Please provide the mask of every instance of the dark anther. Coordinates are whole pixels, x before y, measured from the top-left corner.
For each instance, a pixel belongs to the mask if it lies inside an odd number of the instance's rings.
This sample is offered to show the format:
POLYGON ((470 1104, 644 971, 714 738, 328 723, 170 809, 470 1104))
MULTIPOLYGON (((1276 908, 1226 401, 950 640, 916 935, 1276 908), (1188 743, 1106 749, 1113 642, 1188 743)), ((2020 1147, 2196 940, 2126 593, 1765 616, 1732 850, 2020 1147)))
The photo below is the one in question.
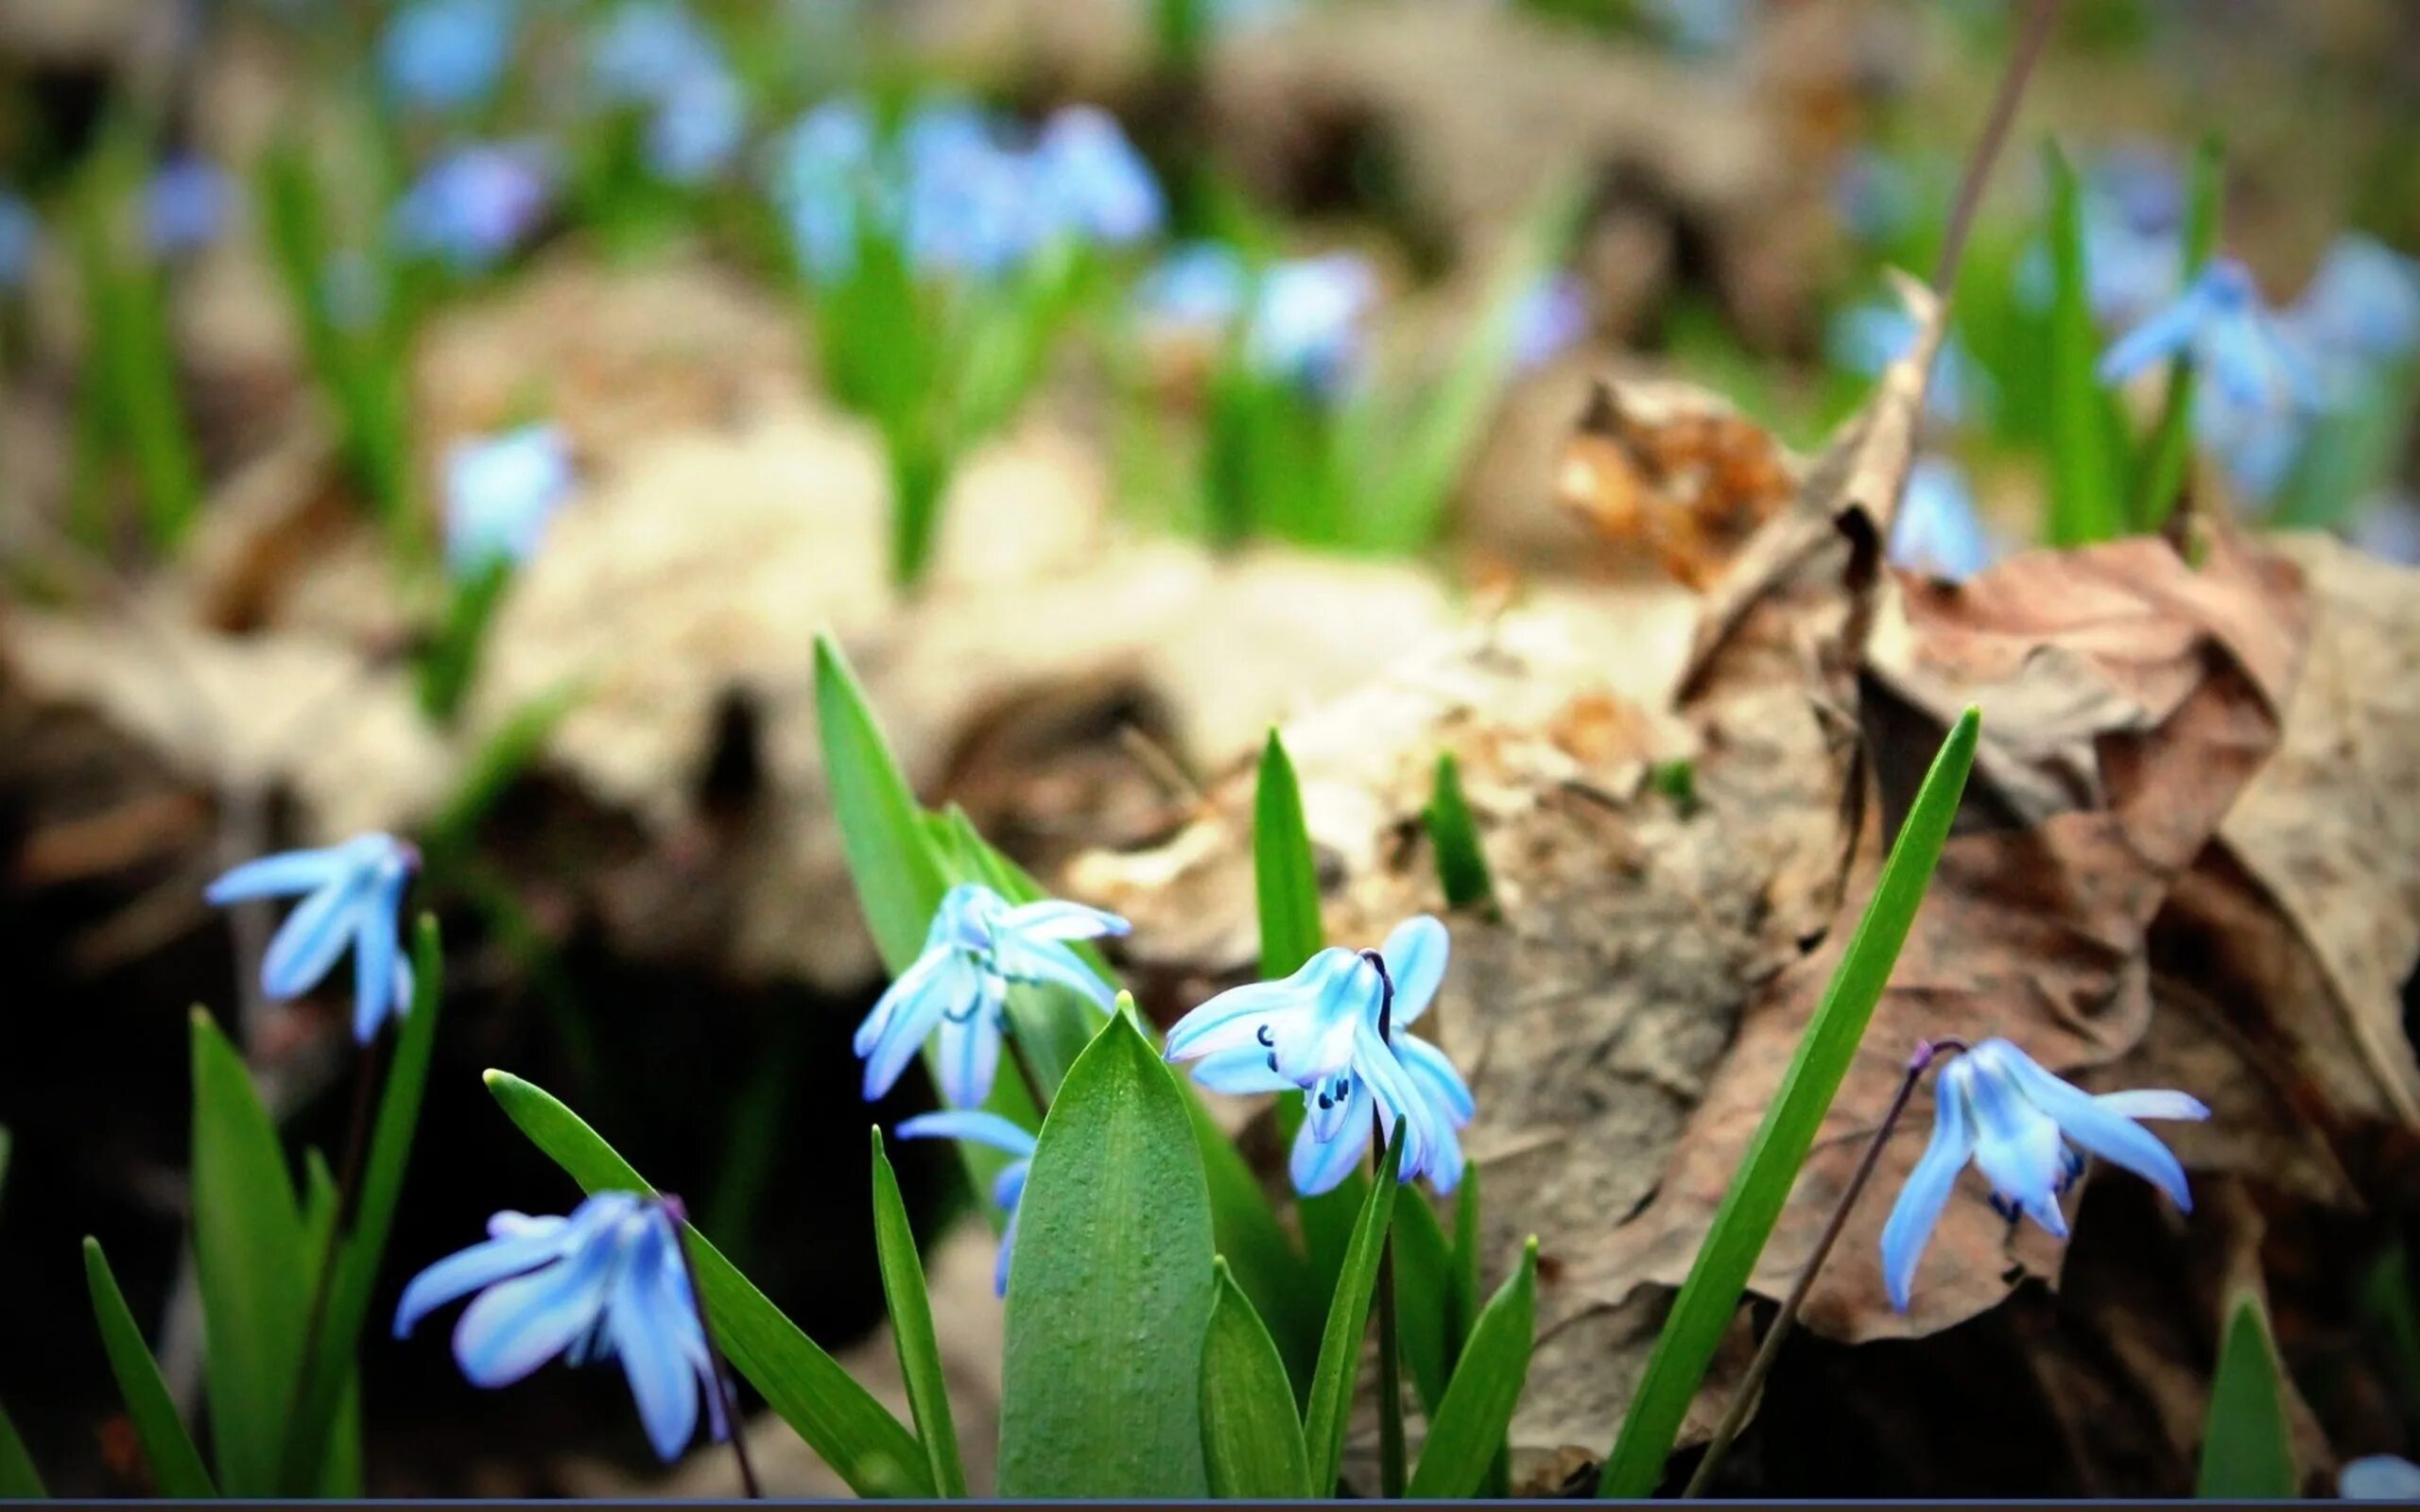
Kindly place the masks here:
POLYGON ((1255 1031, 1255 1037, 1258 1042, 1265 1047, 1273 1047, 1273 1026, 1264 1023, 1255 1031))

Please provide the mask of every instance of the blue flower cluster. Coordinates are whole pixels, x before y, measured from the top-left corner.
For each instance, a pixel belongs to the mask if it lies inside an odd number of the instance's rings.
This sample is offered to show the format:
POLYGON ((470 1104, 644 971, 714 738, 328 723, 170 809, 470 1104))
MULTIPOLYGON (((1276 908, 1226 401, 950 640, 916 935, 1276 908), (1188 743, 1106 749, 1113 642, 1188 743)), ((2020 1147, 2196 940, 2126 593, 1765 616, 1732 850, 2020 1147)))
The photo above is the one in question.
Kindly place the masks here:
POLYGON ((1165 198, 1150 168, 1109 114, 1087 105, 1063 106, 1028 136, 996 116, 961 102, 932 103, 917 109, 887 138, 863 102, 852 97, 829 101, 801 118, 775 139, 769 163, 769 189, 785 217, 799 263, 816 282, 830 284, 851 273, 863 237, 891 239, 920 274, 984 278, 1005 275, 1056 244, 1128 247, 1157 234, 1166 216, 1165 198))
POLYGON ((698 183, 721 172, 738 153, 746 129, 744 97, 720 44, 705 26, 676 0, 631 0, 615 10, 592 40, 588 68, 599 94, 611 104, 642 108, 648 112, 642 148, 648 170, 675 183, 698 183))
POLYGON ((493 96, 504 77, 519 22, 512 0, 417 0, 395 12, 379 41, 379 67, 389 93, 404 103, 435 112, 476 107, 493 96))
POLYGON ((1241 353, 1248 369, 1262 377, 1290 383, 1314 395, 1327 398, 1340 392, 1359 369, 1365 344, 1364 318, 1378 296, 1376 274, 1365 258, 1347 251, 1279 261, 1254 273, 1234 249, 1222 243, 1197 242, 1176 249, 1142 281, 1134 294, 1138 310, 1147 327, 1178 334, 1227 335, 1240 327, 1241 353))
POLYGON ((457 578, 470 577, 499 561, 515 568, 527 562, 576 482, 567 439, 559 426, 537 423, 502 434, 459 441, 448 450, 443 464, 447 565, 457 578))
POLYGON ((475 274, 492 269, 523 244, 544 220, 552 200, 554 170, 553 156, 543 144, 531 141, 472 144, 452 149, 428 167, 396 204, 391 216, 396 238, 406 252, 437 260, 458 273, 475 274))

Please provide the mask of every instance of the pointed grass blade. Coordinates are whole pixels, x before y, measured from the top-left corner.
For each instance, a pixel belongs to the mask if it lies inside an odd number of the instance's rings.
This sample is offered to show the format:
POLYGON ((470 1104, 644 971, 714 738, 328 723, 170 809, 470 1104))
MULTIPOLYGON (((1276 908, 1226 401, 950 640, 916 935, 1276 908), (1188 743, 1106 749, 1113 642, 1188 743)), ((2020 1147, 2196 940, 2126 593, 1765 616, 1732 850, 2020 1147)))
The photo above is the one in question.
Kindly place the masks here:
POLYGON ((924 1270, 896 1177, 885 1152, 879 1127, 872 1132, 874 1229, 880 1273, 904 1383, 935 1491, 942 1498, 962 1499, 968 1494, 924 1270))

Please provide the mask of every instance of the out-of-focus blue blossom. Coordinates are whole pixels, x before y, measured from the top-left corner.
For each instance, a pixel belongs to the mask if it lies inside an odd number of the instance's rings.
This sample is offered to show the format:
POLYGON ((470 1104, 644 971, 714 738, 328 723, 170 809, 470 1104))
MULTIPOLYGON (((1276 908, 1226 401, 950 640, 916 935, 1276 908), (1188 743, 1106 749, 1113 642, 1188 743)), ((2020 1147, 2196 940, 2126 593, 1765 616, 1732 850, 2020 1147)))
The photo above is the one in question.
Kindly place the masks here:
POLYGON ((1853 235, 1871 246, 1894 244, 1912 232, 1923 210, 1923 193, 1915 174, 1902 162, 1874 147, 1860 146, 1851 151, 1841 163, 1834 178, 1833 202, 1853 235))
MULTIPOLYGON (((2085 267, 2086 301, 2096 319, 2108 328, 2135 323, 2175 294, 2183 267, 2184 184, 2171 154, 2149 144, 2125 144, 2105 151, 2088 170, 2080 188, 2079 210, 2085 267)), ((2038 244, 2029 249, 2018 269, 2018 293, 2030 306, 2039 309, 2050 301, 2054 277, 2048 247, 2038 244)))
POLYGON ((2096 370, 2102 384, 2121 384, 2158 362, 2188 353, 2201 373, 2232 403, 2249 408, 2317 407, 2324 400, 2320 380, 2310 359, 2263 302, 2249 271, 2232 259, 2215 258, 2181 295, 2114 342, 2102 355, 2096 370))
POLYGON ((2290 478, 2313 430, 2311 412, 2297 407, 2243 404, 2223 390, 2213 388, 2198 393, 2191 419, 2200 443, 2223 467, 2238 498, 2258 513, 2273 504, 2290 478))
POLYGON ((786 219, 795 250, 804 269, 818 282, 830 282, 844 276, 855 266, 860 214, 870 210, 874 187, 875 133, 873 119, 860 100, 843 98, 819 105, 775 137, 767 154, 770 197, 786 219))
POLYGON ((1156 177, 1111 115, 1096 107, 1076 105, 1060 109, 1045 123, 1032 152, 1040 187, 1059 225, 1102 244, 1126 247, 1159 232, 1167 209, 1156 177))
POLYGON ((447 450, 443 469, 448 568, 458 577, 469 577, 499 560, 516 568, 531 558, 547 525, 572 490, 575 479, 567 440, 560 426, 536 423, 495 436, 458 441, 447 450))
POLYGON ((40 239, 40 221, 31 207, 15 194, 0 189, 0 289, 11 290, 21 287, 29 274, 34 252, 40 239))
POLYGON ((2406 1502, 2420 1501, 2420 1467, 2397 1455, 2373 1454, 2347 1461, 2340 1469, 2339 1493, 2341 1499, 2406 1502))
POLYGON ((489 1221, 489 1239, 430 1264, 406 1285, 394 1318, 393 1336, 403 1339, 430 1312, 476 1291, 454 1330, 453 1352, 467 1380, 490 1389, 516 1383, 557 1355, 575 1366, 607 1357, 619 1358, 650 1443, 664 1461, 676 1460, 695 1435, 703 1396, 710 1437, 719 1442, 727 1434, 718 1385, 682 1251, 676 1220, 664 1201, 628 1192, 601 1192, 588 1198, 567 1218, 500 1211, 489 1221))
POLYGON ((979 115, 964 107, 944 104, 921 111, 907 123, 898 145, 905 176, 898 188, 901 205, 899 233, 911 265, 924 272, 977 277, 994 277, 1018 265, 1040 246, 1053 229, 1051 208, 1041 193, 1027 156, 1001 145, 979 115))
POLYGON ((1936 455, 1923 455, 1911 465, 1890 541, 1889 557, 1895 565, 1958 583, 1988 568, 1998 553, 1979 515, 1965 475, 1951 460, 1936 455))
MULTIPOLYGON (((1911 314, 1894 303, 1872 302, 1846 309, 1833 318, 1827 332, 1827 347, 1833 362, 1842 369, 1872 377, 1910 350, 1920 332, 1911 314)), ((1996 382, 1953 335, 1945 338, 1936 355, 1927 385, 1927 411, 1935 418, 1951 424, 1987 418, 1998 403, 1996 382)))
POLYGON ((394 209, 394 230, 399 242, 408 252, 434 257, 463 273, 484 271, 507 257, 536 229, 548 210, 552 191, 550 160, 540 144, 519 142, 474 145, 456 149, 426 169, 394 209))
POLYGON ((2338 239, 2284 320, 2325 356, 2386 362, 2403 357, 2420 346, 2420 262, 2400 255, 2370 237, 2351 233, 2338 239))
POLYGON ((594 37, 589 58, 590 74, 607 98, 629 104, 655 104, 695 75, 725 71, 722 48, 685 6, 667 0, 632 0, 616 8, 594 37))
POLYGON ((2350 530, 2351 541, 2359 548, 2380 558, 2409 566, 2420 566, 2420 502, 2406 494, 2392 494, 2374 501, 2356 516, 2350 530))
POLYGON ((2169 1091, 2128 1091, 2094 1096, 2048 1073, 2009 1040, 1985 1040, 1949 1062, 1935 1078, 1936 1112, 1933 1132, 1886 1221, 1880 1243, 1886 1285, 1895 1307, 1907 1310, 1918 1263, 1961 1171, 1971 1160, 1992 1184, 1994 1208, 2012 1222, 2023 1213, 2056 1237, 2065 1238, 2068 1228, 2057 1199, 2083 1171, 2083 1159, 2069 1143, 2140 1176, 2167 1194, 2183 1210, 2191 1208, 2185 1174, 2175 1157, 2137 1120, 2197 1120, 2208 1117, 2207 1108, 2185 1092, 2169 1091))
POLYGON ((1098 910, 1053 899, 1013 906, 997 893, 978 884, 960 883, 946 892, 931 922, 922 954, 885 991, 856 1033, 854 1051, 866 1060, 862 1093, 869 1102, 887 1093, 927 1038, 939 1031, 940 1087, 949 1103, 965 1108, 980 1105, 993 1086, 1003 1037, 1007 988, 1012 983, 1048 983, 1070 988, 1107 1011, 1114 1002, 1109 986, 1069 948, 1068 941, 1126 935, 1127 920, 1098 910))
POLYGON ((1643 11, 1676 52, 1702 57, 1729 52, 1740 43, 1756 9, 1756 0, 1644 0, 1643 11))
POLYGON ((214 906, 261 899, 301 896, 302 900, 275 933, 262 960, 263 991, 273 1001, 287 1001, 308 992, 320 982, 349 946, 354 952, 355 967, 354 1035, 359 1043, 368 1043, 389 1016, 402 1016, 410 1006, 414 982, 408 958, 398 943, 403 896, 421 861, 416 848, 389 834, 371 832, 331 848, 290 851, 259 858, 230 869, 209 885, 204 896, 214 906))
POLYGON ((1363 348, 1362 318, 1377 297, 1377 280, 1368 262, 1353 252, 1338 252, 1277 263, 1261 274, 1244 337, 1244 359, 1253 370, 1299 384, 1316 394, 1331 394, 1341 388, 1357 368, 1363 348))
POLYGON ((1586 286, 1570 273, 1558 273, 1542 280, 1524 294, 1512 315, 1512 352, 1515 366, 1525 371, 1543 366, 1582 339, 1588 332, 1592 318, 1586 286))
POLYGON ((1442 1050, 1408 1031, 1434 999, 1447 965, 1448 936, 1437 919, 1422 915, 1398 926, 1375 954, 1331 946, 1283 981, 1255 983, 1221 993, 1186 1015, 1168 1033, 1165 1053, 1171 1062, 1193 1062, 1194 1080, 1216 1091, 1238 1094, 1300 1089, 1305 1093, 1305 1118, 1291 1153, 1288 1171, 1298 1193, 1311 1196, 1333 1189, 1367 1156, 1375 1124, 1406 1125, 1401 1179, 1426 1175, 1439 1193, 1451 1191, 1463 1172, 1464 1159, 1458 1132, 1475 1113, 1469 1090, 1442 1050))
POLYGON ((1134 300, 1139 317, 1149 325, 1174 331, 1204 332, 1227 326, 1240 317, 1251 292, 1252 279, 1240 257, 1228 244, 1213 241, 1195 241, 1175 248, 1135 285, 1134 300))
POLYGON ((195 158, 179 158, 160 167, 149 180, 144 194, 145 242, 154 254, 171 258, 199 249, 216 239, 224 226, 232 192, 226 174, 214 164, 195 158))
POLYGON ((445 111, 478 104, 493 95, 503 75, 514 39, 515 14, 510 0, 414 0, 390 19, 379 43, 380 68, 389 89, 406 103, 445 111))
POLYGON ((1036 1143, 1035 1135, 1008 1119, 987 1111, 961 1108, 919 1115, 900 1122, 895 1130, 903 1138, 945 1138, 968 1140, 1003 1151, 1016 1159, 1000 1170, 993 1184, 993 1201, 1007 1214, 995 1263, 995 1294, 1005 1296, 1017 1225, 1017 1211, 1036 1143))
POLYGON ((717 174, 735 157, 746 129, 745 103, 737 82, 727 69, 691 74, 666 94, 648 123, 643 151, 649 169, 674 183, 695 183, 717 174))

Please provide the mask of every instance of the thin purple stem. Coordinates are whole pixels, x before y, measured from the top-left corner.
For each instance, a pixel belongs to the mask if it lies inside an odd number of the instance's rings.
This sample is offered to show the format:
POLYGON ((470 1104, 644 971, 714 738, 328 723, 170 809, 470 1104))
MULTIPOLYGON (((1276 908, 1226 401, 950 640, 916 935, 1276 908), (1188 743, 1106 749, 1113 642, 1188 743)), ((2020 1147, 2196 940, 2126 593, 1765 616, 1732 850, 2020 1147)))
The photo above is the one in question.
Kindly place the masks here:
POLYGON ((749 1453, 735 1392, 729 1381, 725 1360, 716 1342, 689 1240, 691 1231, 683 1201, 673 1194, 660 1194, 658 1201, 674 1225, 674 1235, 708 1359, 713 1386, 727 1431, 747 1499, 762 1501, 764 1494, 749 1453))

